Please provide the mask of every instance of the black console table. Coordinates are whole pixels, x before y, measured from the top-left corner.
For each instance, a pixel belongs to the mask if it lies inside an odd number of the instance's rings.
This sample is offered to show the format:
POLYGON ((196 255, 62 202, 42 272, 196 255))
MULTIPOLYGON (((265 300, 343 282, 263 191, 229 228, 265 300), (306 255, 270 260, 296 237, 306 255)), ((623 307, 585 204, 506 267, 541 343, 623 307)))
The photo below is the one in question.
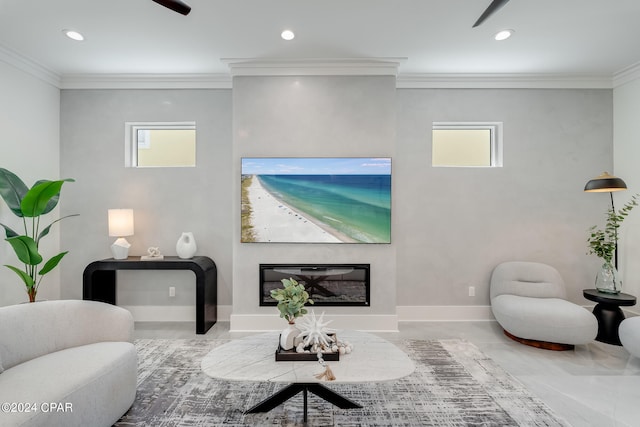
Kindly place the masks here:
POLYGON ((122 260, 108 259, 92 262, 85 269, 83 275, 83 299, 99 301, 116 305, 116 270, 192 270, 196 277, 196 334, 204 334, 217 322, 217 269, 213 260, 204 256, 196 256, 190 259, 183 259, 173 256, 165 256, 163 260, 140 260, 140 257, 130 257, 122 260))

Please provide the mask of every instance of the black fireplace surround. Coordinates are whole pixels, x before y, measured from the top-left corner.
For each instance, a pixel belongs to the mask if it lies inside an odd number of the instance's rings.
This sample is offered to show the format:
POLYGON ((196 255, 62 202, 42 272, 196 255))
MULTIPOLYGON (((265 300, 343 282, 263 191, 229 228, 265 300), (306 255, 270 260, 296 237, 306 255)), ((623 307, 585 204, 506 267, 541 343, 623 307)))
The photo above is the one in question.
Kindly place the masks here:
POLYGON ((260 306, 274 306, 278 304, 270 295, 270 291, 277 288, 282 288, 281 280, 292 278, 299 282, 304 284, 307 291, 314 302, 314 306, 370 306, 370 264, 260 264, 260 306))

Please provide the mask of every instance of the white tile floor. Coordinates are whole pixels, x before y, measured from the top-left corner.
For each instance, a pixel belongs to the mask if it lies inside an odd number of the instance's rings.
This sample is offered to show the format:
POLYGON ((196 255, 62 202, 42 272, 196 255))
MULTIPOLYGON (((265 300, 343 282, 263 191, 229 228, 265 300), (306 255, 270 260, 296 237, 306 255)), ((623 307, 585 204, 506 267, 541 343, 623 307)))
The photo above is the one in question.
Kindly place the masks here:
MULTIPOLYGON (((561 417, 575 427, 635 427, 640 426, 640 360, 629 355, 623 348, 594 341, 586 346, 577 346, 574 351, 557 352, 533 348, 515 342, 504 336, 497 322, 481 322, 401 322, 398 333, 378 333, 383 337, 391 341, 406 339, 435 339, 458 338, 472 342, 507 371, 521 381, 531 392, 539 397, 561 417)), ((194 323, 136 323, 136 338, 162 338, 233 339, 249 334, 229 332, 229 322, 219 322, 204 335, 196 335, 194 323)))

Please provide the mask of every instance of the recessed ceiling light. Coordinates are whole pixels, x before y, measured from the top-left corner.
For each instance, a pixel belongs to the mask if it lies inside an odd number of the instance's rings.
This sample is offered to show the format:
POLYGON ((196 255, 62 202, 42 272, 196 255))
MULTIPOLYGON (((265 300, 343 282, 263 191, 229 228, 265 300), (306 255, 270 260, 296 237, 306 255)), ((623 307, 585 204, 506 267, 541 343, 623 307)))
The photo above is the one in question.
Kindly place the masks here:
POLYGON ((65 35, 69 38, 78 41, 82 41, 84 40, 84 36, 78 32, 73 30, 66 29, 62 31, 64 35, 65 35))
POLYGON ((515 31, 510 29, 505 29, 507 30, 503 30, 495 34, 494 39, 498 41, 506 40, 507 39, 512 36, 515 31))
POLYGON ((294 39, 295 35, 291 30, 284 30, 281 34, 282 39, 289 41, 290 40, 294 39))

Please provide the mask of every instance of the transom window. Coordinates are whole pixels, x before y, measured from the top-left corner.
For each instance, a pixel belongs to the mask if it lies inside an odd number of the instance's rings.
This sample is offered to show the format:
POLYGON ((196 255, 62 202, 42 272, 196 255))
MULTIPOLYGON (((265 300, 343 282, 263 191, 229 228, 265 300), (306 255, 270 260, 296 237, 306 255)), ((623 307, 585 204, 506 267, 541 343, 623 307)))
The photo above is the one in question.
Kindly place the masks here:
POLYGON ((194 167, 196 163, 196 127, 195 122, 125 122, 126 131, 125 140, 126 149, 125 156, 125 166, 130 167, 194 167))
POLYGON ((432 166, 441 167, 502 167, 502 122, 434 122, 432 129, 432 166))

